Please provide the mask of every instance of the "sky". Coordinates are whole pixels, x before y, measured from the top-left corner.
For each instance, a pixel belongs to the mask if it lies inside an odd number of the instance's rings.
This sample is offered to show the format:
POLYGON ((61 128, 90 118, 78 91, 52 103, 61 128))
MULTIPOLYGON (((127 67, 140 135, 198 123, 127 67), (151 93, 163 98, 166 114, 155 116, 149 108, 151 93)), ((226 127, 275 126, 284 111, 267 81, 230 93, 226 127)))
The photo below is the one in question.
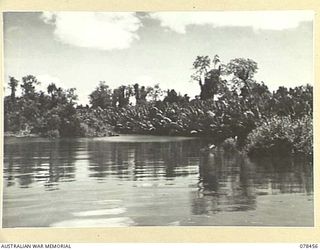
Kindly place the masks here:
MULTIPOLYGON (((258 73, 254 76, 257 81, 262 81, 273 91, 280 86, 291 87, 314 82, 313 65, 313 11, 268 11, 234 12, 230 11, 204 12, 188 12, 4 12, 4 82, 7 83, 10 75, 21 81, 22 77, 30 74, 36 76, 41 82, 40 89, 44 90, 51 81, 64 88, 76 88, 80 103, 84 104, 88 103, 88 96, 102 80, 112 88, 125 84, 139 84, 149 86, 157 84, 165 90, 174 88, 182 94, 187 94, 192 98, 200 92, 198 84, 191 81, 192 63, 198 55, 207 55, 213 58, 217 53, 223 64, 235 58, 250 58, 258 63, 258 73)), ((6 87, 6 94, 11 91, 6 87)))

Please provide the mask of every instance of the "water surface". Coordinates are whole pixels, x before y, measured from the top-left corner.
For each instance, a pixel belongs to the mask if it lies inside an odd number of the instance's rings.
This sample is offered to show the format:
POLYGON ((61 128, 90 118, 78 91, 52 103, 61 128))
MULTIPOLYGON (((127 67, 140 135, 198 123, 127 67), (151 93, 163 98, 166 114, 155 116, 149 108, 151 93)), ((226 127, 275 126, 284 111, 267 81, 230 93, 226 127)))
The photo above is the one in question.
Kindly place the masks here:
POLYGON ((288 158, 265 158, 253 161, 237 152, 218 150, 210 152, 201 152, 204 142, 198 139, 171 137, 139 136, 121 136, 117 137, 86 139, 58 139, 54 140, 37 138, 5 138, 4 157, 3 227, 99 227, 122 226, 313 226, 313 175, 312 164, 305 161, 288 158))

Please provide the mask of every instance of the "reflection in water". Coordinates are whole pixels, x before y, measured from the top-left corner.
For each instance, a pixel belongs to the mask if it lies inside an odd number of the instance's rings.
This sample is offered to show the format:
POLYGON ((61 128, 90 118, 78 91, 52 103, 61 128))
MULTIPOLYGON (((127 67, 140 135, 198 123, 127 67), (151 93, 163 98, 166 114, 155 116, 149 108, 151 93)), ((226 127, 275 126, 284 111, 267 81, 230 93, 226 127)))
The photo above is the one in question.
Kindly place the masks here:
POLYGON ((258 181, 256 188, 259 190, 264 189, 260 192, 267 192, 268 194, 285 193, 300 193, 313 194, 313 169, 312 162, 308 162, 302 159, 284 158, 260 158, 253 161, 257 168, 256 174, 258 181))
POLYGON ((5 180, 7 180, 7 187, 17 184, 22 188, 29 188, 33 182, 43 183, 43 184, 48 191, 57 189, 57 182, 74 181, 75 179, 75 165, 74 167, 76 150, 74 142, 60 140, 54 141, 35 141, 29 142, 28 140, 11 138, 5 144, 5 164, 4 168, 5 176, 5 180))
POLYGON ((156 180, 161 177, 170 178, 181 176, 186 176, 193 171, 187 168, 190 165, 197 165, 198 161, 198 152, 194 149, 199 147, 199 142, 195 140, 181 141, 176 141, 167 143, 155 142, 140 142, 136 143, 108 142, 99 140, 95 141, 55 140, 50 141, 44 140, 21 139, 11 138, 6 140, 5 149, 5 167, 4 169, 8 187, 15 184, 17 181, 21 188, 28 188, 34 182, 40 182, 50 189, 61 181, 75 181, 75 165, 78 158, 88 158, 89 162, 88 168, 90 172, 89 177, 94 179, 101 180, 109 176, 125 180, 138 180, 149 178, 156 180))
POLYGON ((312 164, 302 160, 290 158, 262 158, 252 161, 238 151, 228 152, 218 149, 217 150, 205 153, 200 157, 198 190, 192 193, 193 197, 192 213, 198 215, 216 213, 220 211, 241 211, 252 210, 256 208, 256 197, 260 195, 269 195, 283 193, 301 193, 312 194, 313 190, 312 164))
MULTIPOLYGON (((199 153, 204 143, 200 140, 176 138, 148 137, 130 136, 121 136, 117 138, 89 139, 61 139, 54 140, 30 138, 5 138, 4 151, 4 226, 119 226, 144 225, 233 225, 235 218, 228 220, 232 214, 242 213, 249 216, 253 212, 258 212, 257 218, 266 218, 259 221, 260 225, 282 225, 280 221, 285 220, 286 225, 312 225, 312 215, 313 173, 312 164, 300 159, 284 158, 261 158, 257 160, 250 160, 238 151, 228 152, 218 149, 204 153, 199 153), (271 204, 272 209, 287 209, 297 198, 285 198, 282 194, 299 195, 299 202, 307 207, 295 211, 306 214, 293 214, 284 220, 282 211, 270 220, 261 209, 271 204), (222 220, 217 220, 225 211, 229 215, 222 220), (272 203, 268 197, 282 197, 272 203), (310 218, 306 223, 304 219, 307 213, 310 218), (268 201, 260 201, 266 196, 268 201)), ((236 223, 240 225, 252 225, 250 217, 236 223)))
POLYGON ((248 160, 241 154, 237 152, 225 152, 219 149, 212 152, 207 152, 200 157, 198 191, 193 193, 193 201, 192 212, 197 215, 202 214, 209 214, 216 213, 220 211, 242 211, 255 209, 256 204, 254 190, 253 167, 248 160))
POLYGON ((136 181, 145 179, 156 180, 160 178, 170 179, 181 176, 186 176, 198 173, 187 167, 189 166, 198 164, 198 152, 193 149, 199 148, 199 142, 194 140, 178 141, 167 143, 144 142, 134 143, 105 143, 105 141, 92 141, 88 143, 88 148, 90 177, 91 177, 101 180, 108 176, 114 176, 119 179, 136 181))

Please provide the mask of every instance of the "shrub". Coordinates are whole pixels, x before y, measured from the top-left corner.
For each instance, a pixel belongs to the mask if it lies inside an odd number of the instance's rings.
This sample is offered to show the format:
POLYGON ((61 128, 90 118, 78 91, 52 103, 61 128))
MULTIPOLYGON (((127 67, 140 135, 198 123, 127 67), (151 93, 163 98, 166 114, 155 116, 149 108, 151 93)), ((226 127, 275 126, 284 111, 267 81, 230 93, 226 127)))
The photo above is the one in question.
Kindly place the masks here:
POLYGON ((55 129, 53 130, 46 131, 48 132, 45 134, 45 135, 50 138, 56 138, 60 137, 60 135, 59 130, 55 129))
POLYGON ((246 141, 245 150, 250 155, 289 155, 291 154, 296 155, 313 156, 313 141, 312 118, 311 116, 305 116, 295 120, 289 117, 281 117, 275 116, 266 121, 260 126, 253 130, 248 136, 246 141))

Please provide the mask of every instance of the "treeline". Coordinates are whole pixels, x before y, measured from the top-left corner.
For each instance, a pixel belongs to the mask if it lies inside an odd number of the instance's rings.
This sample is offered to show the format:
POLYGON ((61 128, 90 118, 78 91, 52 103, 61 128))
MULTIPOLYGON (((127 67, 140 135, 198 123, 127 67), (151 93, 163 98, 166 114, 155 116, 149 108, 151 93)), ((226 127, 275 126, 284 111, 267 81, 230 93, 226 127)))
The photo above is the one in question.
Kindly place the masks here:
POLYGON ((9 77, 9 86, 11 90, 11 95, 4 98, 4 131, 24 135, 35 134, 43 136, 55 137, 64 136, 77 136, 82 134, 80 123, 81 123, 81 119, 78 115, 75 107, 77 98, 74 88, 65 90, 57 86, 53 83, 47 87, 47 93, 41 91, 37 92, 35 89, 36 85, 40 84, 36 77, 31 75, 29 75, 22 78, 22 82, 20 86, 22 92, 21 96, 17 97, 16 92, 20 82, 13 77, 9 77))
POLYGON ((254 80, 254 74, 258 71, 257 63, 250 59, 236 58, 225 64, 221 63, 219 57, 215 56, 212 60, 207 56, 198 56, 193 64, 194 72, 192 79, 199 84, 200 92, 193 100, 187 95, 181 95, 173 89, 164 91, 157 84, 153 87, 140 86, 138 83, 133 85, 124 85, 112 90, 105 82, 101 82, 89 96, 90 105, 83 106, 76 104, 77 97, 74 89, 62 89, 53 83, 48 86, 47 93, 34 91, 38 82, 35 76, 24 76, 20 85, 22 96, 16 97, 18 81, 10 76, 9 85, 12 95, 5 97, 5 131, 14 133, 33 134, 56 137, 77 136, 100 136, 111 135, 115 132, 123 133, 166 135, 203 136, 211 139, 216 145, 225 141, 234 143, 239 147, 252 154, 281 153, 311 155, 313 151, 312 132, 313 96, 313 86, 307 85, 288 89, 280 86, 276 91, 271 92, 265 84, 254 80))

